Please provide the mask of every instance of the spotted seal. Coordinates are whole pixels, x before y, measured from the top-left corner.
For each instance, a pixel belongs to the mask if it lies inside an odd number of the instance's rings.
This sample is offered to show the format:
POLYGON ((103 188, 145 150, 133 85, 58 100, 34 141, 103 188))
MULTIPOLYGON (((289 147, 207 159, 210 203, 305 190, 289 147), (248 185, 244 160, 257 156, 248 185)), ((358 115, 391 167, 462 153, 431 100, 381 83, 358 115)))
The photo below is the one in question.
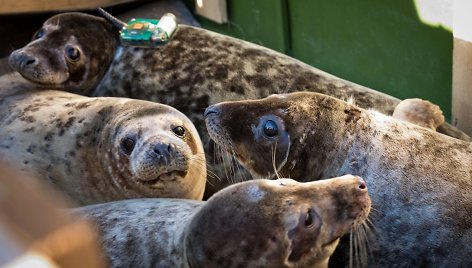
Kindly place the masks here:
MULTIPOLYGON (((118 32, 110 21, 103 18, 82 13, 63 13, 49 18, 35 36, 33 41, 12 53, 9 59, 11 67, 33 82, 88 96, 114 96, 148 100, 170 105, 187 115, 195 125, 202 139, 208 162, 215 163, 214 154, 214 147, 206 132, 202 111, 211 104, 227 100, 238 100, 265 97, 274 93, 283 93, 302 90, 319 92, 342 99, 354 98, 358 106, 373 109, 391 115, 399 102, 396 98, 336 77, 283 54, 261 46, 203 29, 184 25, 180 25, 171 42, 155 49, 124 47, 119 43, 118 32)), ((442 124, 437 131, 462 139, 470 141, 470 137, 448 124, 442 124)), ((215 164, 211 168, 218 177, 233 177, 225 174, 229 164, 215 164)), ((121 28, 122 22, 114 21, 121 28)))
POLYGON ((290 179, 268 180, 253 180, 232 185, 218 192, 207 201, 196 201, 173 199, 143 199, 127 200, 95 205, 80 208, 75 211, 95 225, 101 238, 106 257, 112 267, 326 267, 330 256, 336 247, 341 236, 353 229, 357 229, 367 217, 370 210, 370 201, 365 182, 360 177, 349 175, 316 182, 300 183, 290 179))
POLYGON ((48 90, 35 90, 35 86, 8 76, 0 81, 0 159, 16 163, 23 170, 30 172, 43 181, 48 181, 79 204, 88 204, 129 198, 150 197, 172 197, 201 199, 203 194, 206 181, 206 166, 203 148, 196 129, 186 116, 169 106, 146 101, 107 97, 99 98, 86 97, 62 91, 48 90))
POLYGON ((373 259, 377 267, 467 267, 471 265, 472 221, 471 209, 472 191, 472 144, 442 135, 425 128, 401 121, 374 111, 366 110, 325 95, 308 92, 295 93, 274 95, 260 100, 225 102, 209 107, 205 112, 208 131, 216 143, 230 150, 256 178, 273 178, 276 169, 281 176, 287 176, 300 181, 324 179, 342 174, 355 174, 364 178, 369 186, 373 206, 377 213, 371 215, 377 238, 373 244, 373 259))

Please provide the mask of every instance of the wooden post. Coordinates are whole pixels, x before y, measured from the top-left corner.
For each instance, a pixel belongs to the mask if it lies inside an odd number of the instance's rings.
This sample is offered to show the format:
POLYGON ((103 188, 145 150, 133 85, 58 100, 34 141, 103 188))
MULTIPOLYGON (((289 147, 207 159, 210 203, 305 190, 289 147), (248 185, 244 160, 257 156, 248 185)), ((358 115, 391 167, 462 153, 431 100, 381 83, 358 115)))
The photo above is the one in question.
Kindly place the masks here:
POLYGON ((196 0, 195 10, 197 14, 198 14, 205 17, 218 23, 224 23, 228 22, 226 0, 196 0))
POLYGON ((453 61, 453 69, 452 102, 452 123, 469 135, 472 135, 472 0, 454 0, 453 31, 454 38, 453 61))
POLYGON ((59 193, 49 188, 51 186, 41 184, 29 177, 19 173, 0 161, 0 267, 12 268, 29 267, 35 267, 56 268, 60 267, 79 268, 83 267, 96 268, 104 267, 100 247, 94 229, 88 223, 77 217, 70 214, 63 208, 71 206, 59 193))

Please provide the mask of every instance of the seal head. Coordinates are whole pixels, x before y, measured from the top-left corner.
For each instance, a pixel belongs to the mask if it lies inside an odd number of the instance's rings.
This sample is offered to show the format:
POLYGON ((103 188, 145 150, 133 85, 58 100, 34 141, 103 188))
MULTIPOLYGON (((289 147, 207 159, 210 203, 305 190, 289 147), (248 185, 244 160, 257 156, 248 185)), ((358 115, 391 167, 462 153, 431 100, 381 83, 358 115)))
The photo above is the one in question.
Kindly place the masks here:
POLYGON ((197 132, 193 125, 183 114, 165 105, 156 106, 142 101, 131 101, 123 106, 121 111, 112 115, 109 124, 114 127, 108 127, 103 133, 97 148, 104 151, 105 157, 102 164, 104 168, 111 166, 112 170, 122 174, 111 174, 112 177, 129 177, 131 182, 122 181, 126 184, 130 183, 144 192, 148 192, 148 197, 156 196, 163 197, 202 199, 206 175, 205 158, 202 145, 197 132))
POLYGON ((309 183, 300 183, 290 179, 248 181, 231 186, 214 195, 194 217, 187 231, 186 243, 187 255, 190 267, 327 267, 328 260, 339 242, 339 238, 350 231, 353 226, 361 224, 367 218, 370 208, 370 201, 364 181, 360 177, 349 175, 337 178, 309 183))
MULTIPOLYGON (((339 125, 339 129, 344 129, 350 122, 358 119, 360 111, 354 107, 346 104, 346 108, 343 114, 339 114, 333 111, 345 104, 330 97, 319 94, 313 94, 319 99, 319 105, 327 110, 317 113, 297 112, 297 109, 310 109, 312 105, 312 100, 296 98, 294 94, 275 94, 263 99, 255 100, 224 102, 210 106, 205 111, 205 121, 209 135, 217 144, 230 151, 251 174, 254 178, 274 178, 279 172, 279 176, 313 180, 327 177, 322 175, 329 164, 329 159, 315 151, 311 152, 308 148, 329 148, 336 147, 336 142, 342 140, 342 134, 332 134, 325 131, 316 131, 317 128, 330 127, 329 120, 335 120, 344 123, 339 125), (301 169, 311 172, 300 174, 301 169), (312 124, 313 120, 317 122, 316 129, 312 124), (291 133, 296 133, 296 137, 292 137, 291 133), (307 138, 313 135, 317 138, 307 138)), ((325 154, 335 154, 334 150, 325 154)))
POLYGON ((34 36, 32 41, 24 47, 12 52, 9 58, 10 66, 28 80, 52 88, 65 88, 72 93, 87 94, 100 82, 113 59, 118 42, 118 32, 111 23, 104 19, 86 14, 78 13, 65 13, 54 16, 47 20, 34 36))

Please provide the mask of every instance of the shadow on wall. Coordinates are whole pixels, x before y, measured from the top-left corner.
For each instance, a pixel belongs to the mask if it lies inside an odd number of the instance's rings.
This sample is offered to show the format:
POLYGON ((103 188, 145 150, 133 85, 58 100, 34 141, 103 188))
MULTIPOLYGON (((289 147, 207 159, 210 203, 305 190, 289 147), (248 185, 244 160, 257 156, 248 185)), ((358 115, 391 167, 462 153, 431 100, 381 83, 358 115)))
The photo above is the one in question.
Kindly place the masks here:
POLYGON ((442 27, 425 24, 419 17, 414 0, 359 0, 355 1, 345 0, 302 0, 292 1, 286 0, 242 1, 228 0, 228 14, 231 24, 218 25, 199 17, 202 27, 234 36, 272 48, 290 55, 318 68, 350 81, 378 90, 402 99, 416 97, 427 99, 441 106, 447 118, 450 118, 451 102, 452 64, 452 32, 442 27))

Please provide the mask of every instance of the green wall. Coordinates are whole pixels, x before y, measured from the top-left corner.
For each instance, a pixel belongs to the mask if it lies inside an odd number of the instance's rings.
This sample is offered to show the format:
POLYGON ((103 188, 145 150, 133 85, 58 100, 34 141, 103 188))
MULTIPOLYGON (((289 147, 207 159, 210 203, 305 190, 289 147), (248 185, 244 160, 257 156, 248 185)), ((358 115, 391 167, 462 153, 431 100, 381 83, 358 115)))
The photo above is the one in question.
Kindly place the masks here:
MULTIPOLYGON (((246 0, 227 0, 229 23, 220 25, 203 18, 197 17, 204 28, 230 35, 272 48, 292 56, 318 68, 340 77, 400 98, 420 97, 431 101, 441 106, 446 116, 450 117, 451 103, 452 63, 452 33, 444 28, 427 25, 420 20, 413 0, 246 0)), ((194 1, 186 1, 191 6, 194 1)))

